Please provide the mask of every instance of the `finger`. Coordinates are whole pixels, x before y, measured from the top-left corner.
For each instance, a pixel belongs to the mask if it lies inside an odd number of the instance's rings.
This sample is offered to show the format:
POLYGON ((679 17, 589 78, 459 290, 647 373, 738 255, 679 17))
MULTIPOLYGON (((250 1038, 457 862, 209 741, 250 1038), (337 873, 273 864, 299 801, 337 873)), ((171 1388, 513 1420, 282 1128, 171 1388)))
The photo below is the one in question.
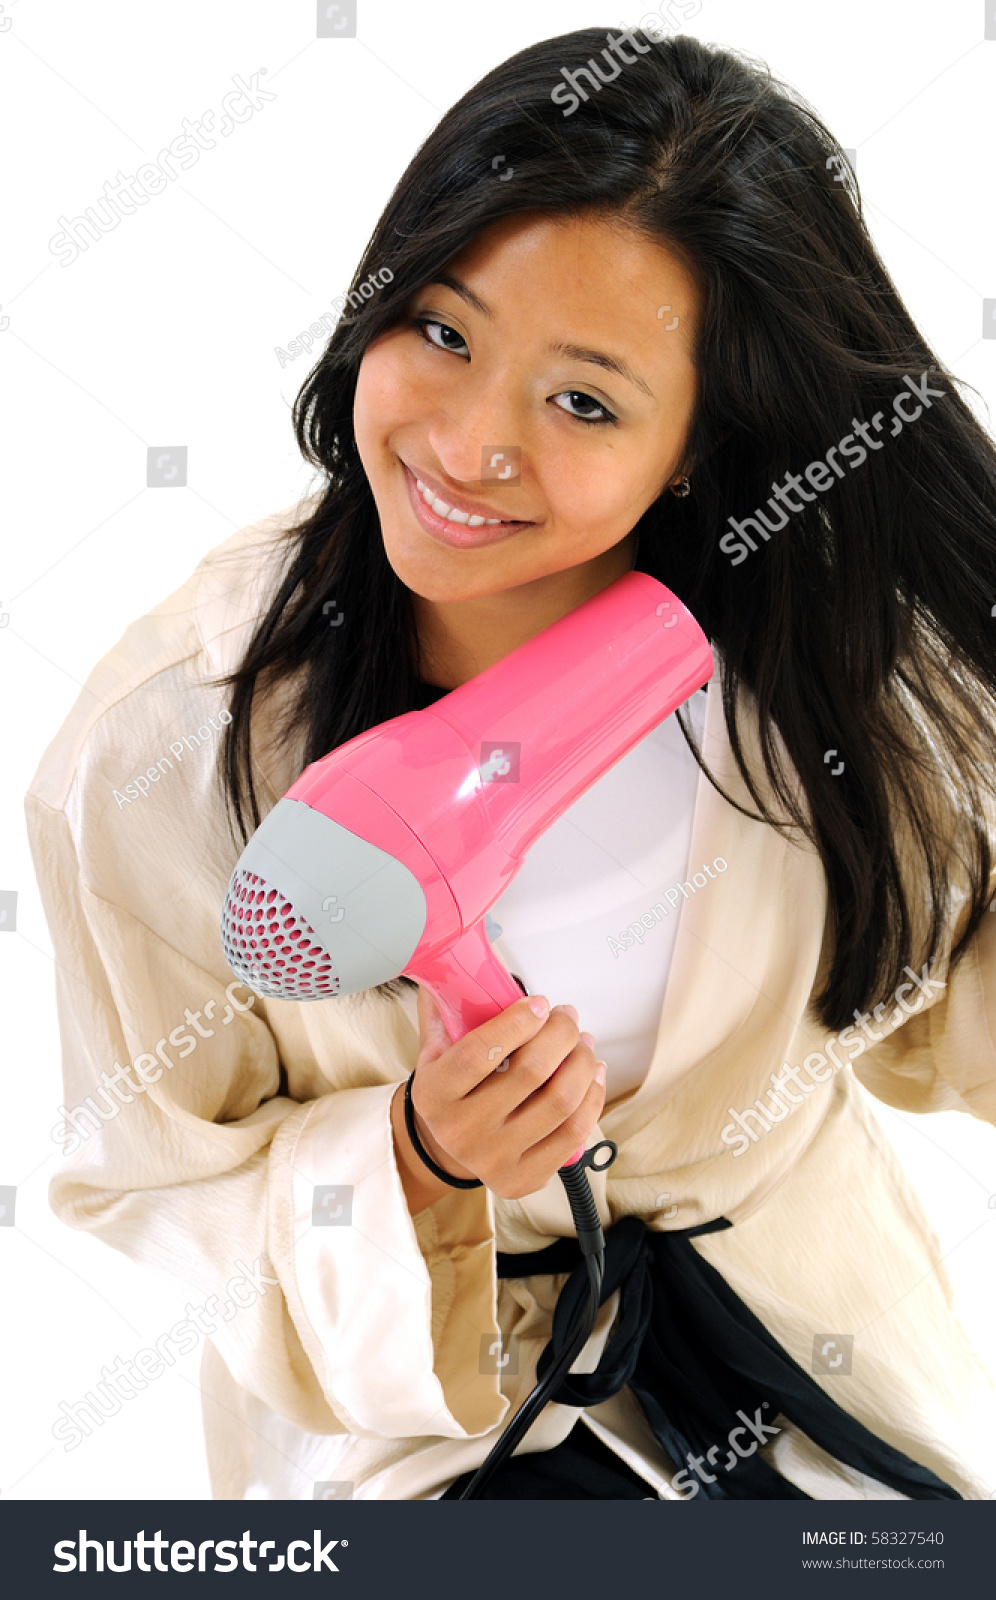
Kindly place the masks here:
POLYGON ((419 985, 417 989, 417 1009, 420 1037, 420 1049, 416 1065, 421 1065, 439 1058, 452 1044, 446 1025, 431 990, 419 985))
MULTIPOLYGON (((533 1174, 541 1176, 539 1186, 544 1186, 552 1165, 557 1168, 563 1165, 579 1146, 585 1146, 601 1115, 604 1104, 605 1084, 593 1080, 577 1108, 557 1129, 541 1138, 533 1145, 523 1151, 520 1164, 521 1174, 529 1182, 533 1174)), ((535 1192, 530 1188, 521 1192, 530 1193, 535 1192)))
POLYGON ((505 1125, 524 1153, 544 1138, 556 1132, 581 1106, 595 1078, 598 1063, 592 1046, 580 1040, 546 1081, 508 1115, 505 1125))
POLYGON ((549 1002, 543 995, 534 995, 514 1003, 492 1019, 467 1033, 464 1038, 452 1045, 448 1069, 448 1090, 451 1098, 463 1098, 495 1074, 495 1067, 538 1033, 550 1015, 549 1002))
POLYGON ((531 1039, 509 1055, 507 1071, 496 1071, 474 1091, 472 1098, 486 1104, 490 1114, 508 1118, 540 1091, 558 1072, 580 1041, 574 1008, 557 1006, 553 1009, 541 1030, 531 1039))

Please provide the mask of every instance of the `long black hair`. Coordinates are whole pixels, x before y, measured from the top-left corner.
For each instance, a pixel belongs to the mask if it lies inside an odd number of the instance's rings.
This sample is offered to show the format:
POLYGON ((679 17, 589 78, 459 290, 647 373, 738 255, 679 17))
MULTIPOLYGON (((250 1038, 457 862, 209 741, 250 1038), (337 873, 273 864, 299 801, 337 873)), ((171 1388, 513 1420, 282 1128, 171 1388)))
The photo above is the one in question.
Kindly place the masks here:
POLYGON ((684 500, 664 492, 639 520, 636 566, 673 588, 703 626, 721 660, 723 704, 732 750, 759 817, 818 850, 828 886, 828 952, 815 1011, 828 1028, 840 1028, 902 983, 904 966, 942 953, 952 911, 958 911, 956 961, 985 911, 993 862, 984 812, 996 767, 996 450, 911 319, 870 239, 846 155, 812 109, 756 62, 683 36, 626 48, 627 65, 606 44, 610 33, 592 27, 537 43, 502 63, 463 96, 419 149, 389 200, 358 266, 349 306, 294 403, 294 426, 302 455, 322 473, 322 494, 287 536, 282 579, 237 671, 221 681, 234 689, 219 770, 233 830, 244 840, 261 819, 253 783, 250 720, 254 696, 296 675, 284 737, 303 735, 304 765, 414 704, 421 662, 411 594, 387 562, 373 496, 357 453, 351 418, 359 363, 368 344, 404 316, 408 300, 491 222, 522 210, 613 216, 667 247, 690 268, 703 294, 695 353, 699 389, 687 447, 693 490, 684 500), (937 395, 901 432, 887 427, 859 470, 848 470, 751 552, 729 542, 730 525, 765 507, 776 481, 826 456, 831 445, 892 410, 907 378, 937 395), (750 767, 736 712, 748 707, 768 786, 750 767), (568 91, 565 68, 586 93, 568 91))

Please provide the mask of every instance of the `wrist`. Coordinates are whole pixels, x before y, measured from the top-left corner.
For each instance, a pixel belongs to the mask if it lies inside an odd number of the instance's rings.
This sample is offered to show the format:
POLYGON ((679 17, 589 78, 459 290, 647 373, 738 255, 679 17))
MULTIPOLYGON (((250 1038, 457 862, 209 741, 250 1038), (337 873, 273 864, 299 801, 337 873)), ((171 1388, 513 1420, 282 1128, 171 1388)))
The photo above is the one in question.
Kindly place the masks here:
POLYGON ((422 1163, 411 1144, 405 1123, 404 1108, 405 1083, 401 1082, 391 1100, 390 1114, 394 1143, 396 1163, 410 1213, 413 1215, 453 1191, 449 1186, 435 1176, 422 1163))
POLYGON ((454 1187, 480 1186, 481 1180, 467 1169, 461 1166, 451 1154, 439 1145, 416 1110, 413 1097, 414 1072, 406 1084, 404 1104, 407 1133, 415 1155, 431 1173, 433 1162, 439 1170, 434 1175, 446 1184, 449 1179, 454 1187))
POLYGON ((451 1168, 437 1162, 422 1141, 417 1123, 413 1095, 414 1069, 406 1083, 404 1097, 404 1112, 406 1128, 411 1146, 421 1162, 434 1176, 449 1187, 464 1190, 483 1187, 483 1180, 471 1174, 463 1177, 454 1174, 451 1168))

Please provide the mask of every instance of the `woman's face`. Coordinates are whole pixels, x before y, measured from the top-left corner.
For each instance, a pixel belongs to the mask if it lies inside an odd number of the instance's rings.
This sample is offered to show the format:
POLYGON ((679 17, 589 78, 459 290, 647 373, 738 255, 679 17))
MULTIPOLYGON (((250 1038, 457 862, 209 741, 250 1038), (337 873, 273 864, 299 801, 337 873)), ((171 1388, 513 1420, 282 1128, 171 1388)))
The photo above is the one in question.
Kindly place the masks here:
POLYGON ((674 255, 620 225, 531 211, 503 219, 483 232, 448 264, 447 275, 412 296, 403 320, 370 345, 360 366, 353 416, 358 449, 374 495, 389 563, 406 587, 432 603, 458 602, 526 585, 586 564, 631 566, 636 539, 623 543, 645 510, 680 473, 697 387, 691 352, 699 299, 694 281, 674 255))

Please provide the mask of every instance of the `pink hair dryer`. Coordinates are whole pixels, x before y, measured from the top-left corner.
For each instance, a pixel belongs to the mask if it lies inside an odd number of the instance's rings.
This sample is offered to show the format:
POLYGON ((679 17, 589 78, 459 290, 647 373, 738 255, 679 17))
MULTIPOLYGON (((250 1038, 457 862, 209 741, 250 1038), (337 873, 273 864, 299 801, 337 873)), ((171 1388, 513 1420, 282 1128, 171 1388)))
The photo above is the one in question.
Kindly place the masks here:
POLYGON ((432 992, 454 1042, 522 996, 520 988, 488 943, 484 915, 515 876, 535 839, 606 771, 711 677, 715 666, 708 641, 688 610, 666 587, 647 575, 632 571, 430 707, 400 715, 359 735, 308 766, 264 820, 247 845, 230 880, 221 926, 225 958, 244 984, 262 996, 302 1001, 364 991, 404 973, 432 992))

